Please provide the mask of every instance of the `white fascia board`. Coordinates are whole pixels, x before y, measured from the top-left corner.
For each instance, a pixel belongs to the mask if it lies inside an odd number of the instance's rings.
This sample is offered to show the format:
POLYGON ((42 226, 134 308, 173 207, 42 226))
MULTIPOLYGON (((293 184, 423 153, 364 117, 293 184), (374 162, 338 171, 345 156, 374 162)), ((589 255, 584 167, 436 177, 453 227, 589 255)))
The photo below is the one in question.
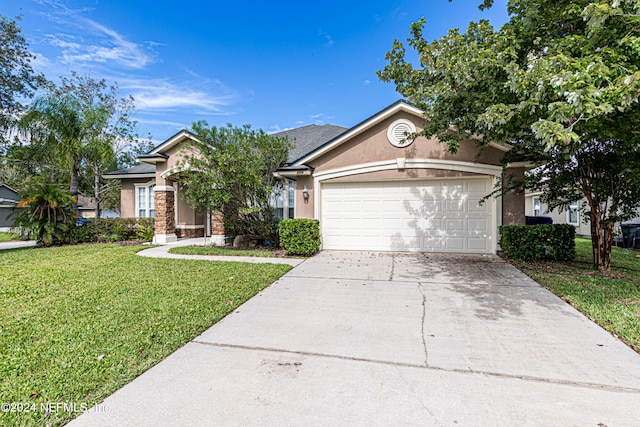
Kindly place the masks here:
POLYGON ((154 165, 158 163, 162 163, 166 162, 167 159, 161 158, 162 157, 159 157, 155 158, 139 158, 135 160, 139 163, 143 163, 152 164, 154 165))
POLYGON ((148 153, 150 155, 159 153, 170 149, 176 145, 181 142, 186 138, 190 139, 194 141, 199 142, 195 137, 185 130, 183 130, 158 146, 148 153))
POLYGON ((538 197, 544 194, 540 191, 537 192, 527 193, 526 192, 525 197, 538 197))
POLYGON ((294 179, 300 176, 309 176, 313 173, 312 172, 311 170, 301 170, 297 171, 279 171, 273 173, 274 176, 278 178, 287 178, 294 179))
POLYGON ((507 164, 507 168, 523 167, 523 168, 532 169, 538 166, 540 166, 530 162, 512 162, 514 163, 509 163, 507 164))

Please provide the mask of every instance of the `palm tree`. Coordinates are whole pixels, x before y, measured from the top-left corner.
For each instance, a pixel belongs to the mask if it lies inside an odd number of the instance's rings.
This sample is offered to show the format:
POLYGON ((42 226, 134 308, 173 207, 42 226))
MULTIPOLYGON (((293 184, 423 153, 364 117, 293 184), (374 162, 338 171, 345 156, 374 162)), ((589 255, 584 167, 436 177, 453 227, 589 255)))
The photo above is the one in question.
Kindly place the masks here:
POLYGON ((98 106, 82 106, 81 102, 74 96, 68 95, 56 96, 50 95, 41 97, 35 100, 21 120, 21 128, 30 133, 31 139, 45 152, 54 158, 61 160, 65 168, 69 169, 70 177, 69 193, 77 200, 79 192, 78 181, 87 145, 91 142, 104 126, 108 113, 98 106))
POLYGON ((74 220, 73 204, 77 202, 73 197, 59 186, 49 182, 37 180, 33 182, 21 193, 22 199, 16 206, 11 214, 14 219, 12 227, 23 231, 28 230, 35 235, 39 243, 49 246, 56 241, 62 241, 67 230, 74 220))

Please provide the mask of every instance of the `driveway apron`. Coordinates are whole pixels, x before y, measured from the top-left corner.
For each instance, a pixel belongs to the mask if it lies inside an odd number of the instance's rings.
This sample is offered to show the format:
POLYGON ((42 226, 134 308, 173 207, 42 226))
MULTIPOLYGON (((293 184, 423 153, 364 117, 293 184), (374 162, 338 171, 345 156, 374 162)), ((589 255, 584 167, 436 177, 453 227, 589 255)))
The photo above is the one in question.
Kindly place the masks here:
POLYGON ((525 425, 635 426, 640 418, 640 356, 587 318, 500 258, 488 255, 405 254, 327 251, 307 260, 184 347, 71 423, 75 426, 241 425, 445 425, 466 426, 525 425))

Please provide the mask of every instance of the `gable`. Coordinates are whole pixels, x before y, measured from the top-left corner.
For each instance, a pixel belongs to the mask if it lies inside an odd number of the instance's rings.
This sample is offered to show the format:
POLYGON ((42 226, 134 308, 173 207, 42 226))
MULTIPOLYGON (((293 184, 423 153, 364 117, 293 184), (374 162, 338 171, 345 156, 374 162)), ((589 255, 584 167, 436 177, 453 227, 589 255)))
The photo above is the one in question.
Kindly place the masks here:
POLYGON ((20 198, 17 192, 13 189, 5 184, 0 184, 0 199, 7 201, 19 201, 20 198))
POLYGON ((393 146, 387 134, 391 125, 400 121, 413 123, 417 132, 421 131, 425 123, 424 118, 412 107, 408 108, 396 108, 391 114, 387 114, 368 124, 368 126, 341 141, 336 141, 332 147, 327 147, 322 151, 310 155, 306 164, 313 168, 315 174, 331 170, 349 167, 354 165, 371 164, 403 158, 407 160, 422 160, 426 159, 447 162, 454 162, 477 163, 495 166, 499 166, 506 150, 502 147, 490 146, 483 149, 478 148, 475 142, 470 140, 462 141, 458 151, 455 155, 447 151, 447 145, 434 138, 428 139, 423 137, 419 137, 409 145, 402 147, 393 146))

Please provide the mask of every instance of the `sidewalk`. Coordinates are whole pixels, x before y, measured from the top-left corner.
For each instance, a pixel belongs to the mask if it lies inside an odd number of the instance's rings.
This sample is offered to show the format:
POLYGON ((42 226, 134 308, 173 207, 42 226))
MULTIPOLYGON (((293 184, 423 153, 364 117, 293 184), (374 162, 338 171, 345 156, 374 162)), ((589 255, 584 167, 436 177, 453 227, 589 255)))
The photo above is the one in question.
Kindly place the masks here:
POLYGON ((143 250, 136 254, 146 257, 157 258, 187 259, 194 260, 220 261, 233 262, 260 263, 285 264, 296 267, 306 259, 292 258, 277 258, 242 256, 220 256, 198 255, 188 255, 172 254, 168 252, 170 248, 182 246, 203 246, 211 244, 211 238, 192 238, 188 239, 183 239, 167 244, 143 250))
POLYGON ((0 250, 11 249, 23 248, 36 246, 36 241, 32 240, 30 241, 16 241, 4 242, 0 242, 0 250))

